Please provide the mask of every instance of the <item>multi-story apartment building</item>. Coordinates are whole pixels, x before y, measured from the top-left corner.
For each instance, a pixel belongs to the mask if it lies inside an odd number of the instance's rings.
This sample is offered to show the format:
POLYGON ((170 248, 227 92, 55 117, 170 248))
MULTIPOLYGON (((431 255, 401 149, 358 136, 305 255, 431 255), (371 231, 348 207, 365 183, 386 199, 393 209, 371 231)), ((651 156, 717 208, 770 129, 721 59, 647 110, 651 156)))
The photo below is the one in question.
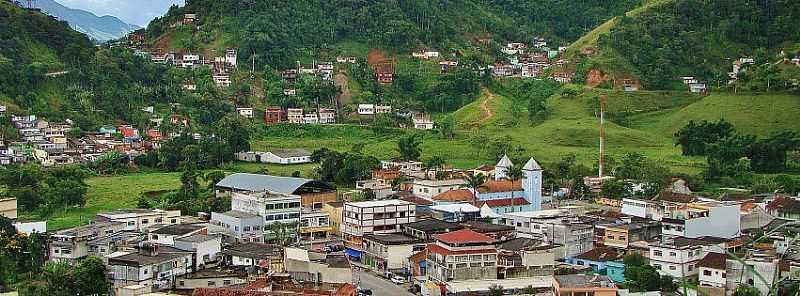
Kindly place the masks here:
POLYGON ((341 232, 346 243, 347 251, 350 256, 356 257, 360 257, 363 243, 362 239, 364 235, 371 234, 388 234, 401 232, 401 225, 414 222, 416 221, 416 205, 407 201, 399 200, 380 200, 376 201, 356 202, 344 204, 341 232))
POLYGON ((413 181, 412 186, 413 193, 417 196, 429 199, 431 199, 435 196, 448 191, 453 190, 459 189, 463 187, 466 182, 462 179, 436 180, 427 180, 421 179, 413 181))
POLYGON ((110 279, 115 287, 134 285, 148 286, 155 290, 171 288, 174 283, 176 277, 193 272, 192 267, 192 261, 193 253, 179 250, 167 247, 161 247, 154 245, 146 245, 137 253, 131 253, 109 258, 108 263, 110 279))
POLYGON ((247 242, 252 242, 259 243, 264 241, 264 232, 265 222, 263 217, 253 214, 245 212, 232 210, 224 213, 220 213, 212 212, 210 220, 211 224, 226 228, 232 242, 236 243, 247 242))
POLYGON ((654 242, 650 244, 649 259, 649 264, 655 268, 660 273, 669 275, 676 278, 693 277, 697 275, 699 271, 697 264, 702 259, 710 252, 716 252, 720 253, 727 249, 727 242, 724 240, 710 239, 695 239, 679 237, 665 237, 658 241, 654 242))
POLYGON ((181 223, 181 211, 179 210, 142 209, 121 209, 117 211, 97 213, 94 219, 95 222, 118 222, 126 224, 125 230, 130 231, 142 231, 149 227, 158 224, 172 225, 181 223))
POLYGON ((627 250, 632 242, 643 241, 648 241, 659 236, 661 232, 661 227, 657 222, 649 222, 615 223, 611 224, 595 225, 595 235, 597 235, 595 243, 604 246, 618 249, 627 250))
POLYGON ((715 201, 699 201, 691 195, 683 195, 673 192, 668 199, 650 200, 622 199, 622 213, 627 215, 661 221, 662 225, 662 233, 666 235, 696 238, 707 236, 726 238, 733 238, 741 235, 741 218, 740 205, 733 203, 723 203, 715 201))
POLYGON ((235 192, 231 193, 231 206, 232 210, 253 214, 263 217, 267 226, 277 222, 286 223, 298 223, 301 209, 301 200, 300 196, 296 195, 283 194, 266 191, 254 192, 245 193, 235 192))
POLYGON ((468 229, 463 229, 452 232, 435 236, 436 242, 428 245, 428 253, 426 265, 428 279, 437 282, 445 283, 453 281, 474 280, 486 280, 497 279, 497 256, 498 252, 495 246, 496 241, 492 238, 468 229))
POLYGON ((328 212, 304 210, 300 217, 300 226, 299 233, 301 241, 312 243, 319 240, 327 240, 333 231, 331 224, 331 220, 328 212))
POLYGON ((418 251, 424 248, 424 244, 420 244, 420 240, 400 233, 394 234, 368 234, 363 236, 363 246, 362 263, 367 266, 379 272, 390 271, 396 271, 401 269, 407 267, 408 259, 415 252, 415 246, 419 245, 418 251))
POLYGON ((57 260, 74 261, 85 257, 89 255, 90 249, 88 243, 95 239, 111 235, 115 233, 123 231, 125 227, 125 223, 111 222, 102 222, 59 231, 50 236, 49 249, 49 258, 52 260, 57 260))
POLYGON ((548 210, 522 212, 515 212, 503 214, 500 219, 501 224, 514 226, 518 237, 540 239, 544 240, 555 245, 560 245, 559 249, 555 250, 556 258, 563 259, 581 254, 593 248, 593 225, 584 222, 568 212, 560 209, 548 210))

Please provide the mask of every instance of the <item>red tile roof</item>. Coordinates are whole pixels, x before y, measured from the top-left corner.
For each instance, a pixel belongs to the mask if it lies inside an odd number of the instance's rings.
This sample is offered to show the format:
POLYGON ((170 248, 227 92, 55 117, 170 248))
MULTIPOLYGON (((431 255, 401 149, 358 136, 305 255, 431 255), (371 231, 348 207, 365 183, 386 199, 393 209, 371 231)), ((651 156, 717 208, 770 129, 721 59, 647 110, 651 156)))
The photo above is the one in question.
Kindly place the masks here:
POLYGON ((787 213, 800 213, 800 201, 790 197, 777 197, 766 205, 767 210, 776 210, 787 213))
POLYGON ((613 261, 621 258, 623 256, 616 251, 616 250, 609 248, 602 247, 598 247, 577 256, 575 258, 579 259, 588 260, 592 261, 599 262, 613 261))
POLYGON ((434 202, 427 199, 415 196, 404 196, 406 197, 402 197, 399 199, 413 203, 417 205, 428 206, 433 204, 434 202))
POLYGON ((470 229, 463 229, 447 233, 435 235, 433 237, 438 240, 447 243, 494 243, 495 239, 483 234, 477 232, 470 229))
POLYGON ((697 267, 703 267, 722 270, 726 270, 726 261, 727 255, 719 253, 709 252, 706 256, 697 263, 697 267))
POLYGON ((457 189, 453 190, 449 190, 437 195, 433 197, 434 200, 439 201, 472 201, 474 197, 472 192, 466 189, 457 189))
POLYGON ((450 250, 438 245, 434 244, 429 244, 427 248, 430 253, 445 255, 454 255, 477 254, 482 254, 497 253, 496 249, 492 248, 480 249, 456 250, 450 250))
POLYGON ((477 202, 476 205, 477 207, 481 207, 485 204, 491 208, 511 206, 512 204, 515 206, 529 205, 530 204, 525 198, 517 197, 512 199, 510 198, 497 199, 481 201, 477 202))
POLYGON ((123 136, 124 137, 128 138, 135 137, 137 134, 135 129, 131 127, 120 126, 119 131, 123 136))
POLYGON ((518 191, 522 190, 522 186, 521 181, 514 181, 514 182, 507 180, 490 180, 485 183, 477 188, 478 192, 483 193, 506 192, 514 191, 518 191))

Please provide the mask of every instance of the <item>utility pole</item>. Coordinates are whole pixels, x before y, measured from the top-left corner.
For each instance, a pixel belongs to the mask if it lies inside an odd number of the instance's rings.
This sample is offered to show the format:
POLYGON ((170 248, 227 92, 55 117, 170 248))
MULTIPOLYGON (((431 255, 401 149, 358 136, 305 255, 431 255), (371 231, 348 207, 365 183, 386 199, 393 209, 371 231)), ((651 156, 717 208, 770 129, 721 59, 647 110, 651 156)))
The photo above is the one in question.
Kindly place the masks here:
POLYGON ((604 120, 604 113, 605 109, 606 95, 604 94, 600 96, 600 124, 599 155, 599 162, 598 177, 601 178, 604 176, 604 143, 605 139, 604 120))

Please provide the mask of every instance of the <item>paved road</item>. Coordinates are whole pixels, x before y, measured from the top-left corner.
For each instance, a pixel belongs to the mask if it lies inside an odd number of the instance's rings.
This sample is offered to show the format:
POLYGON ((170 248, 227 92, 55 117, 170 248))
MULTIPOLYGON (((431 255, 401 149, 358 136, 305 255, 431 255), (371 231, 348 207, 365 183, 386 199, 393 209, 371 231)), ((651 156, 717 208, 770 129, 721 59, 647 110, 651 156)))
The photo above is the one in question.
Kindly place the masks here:
POLYGON ((397 285, 386 279, 377 276, 373 273, 362 271, 358 271, 354 273, 355 280, 360 280, 360 286, 363 288, 372 290, 374 296, 409 296, 414 295, 407 291, 408 287, 408 284, 402 285, 397 285))

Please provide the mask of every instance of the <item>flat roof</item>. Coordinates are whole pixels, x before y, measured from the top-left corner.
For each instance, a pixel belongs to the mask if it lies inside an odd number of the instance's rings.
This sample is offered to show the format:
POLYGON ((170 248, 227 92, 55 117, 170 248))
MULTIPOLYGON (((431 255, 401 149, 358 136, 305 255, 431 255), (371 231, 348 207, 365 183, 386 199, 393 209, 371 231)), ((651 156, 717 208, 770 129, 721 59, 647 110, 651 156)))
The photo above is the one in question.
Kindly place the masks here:
POLYGON ((345 205, 364 208, 365 207, 371 207, 392 206, 396 206, 413 205, 415 204, 402 200, 378 200, 374 201, 352 202, 345 203, 345 205))
POLYGON ((458 230, 464 228, 464 227, 458 224, 452 223, 437 219, 430 218, 430 219, 419 220, 415 222, 409 223, 402 225, 403 228, 408 228, 418 230, 425 232, 441 232, 439 231, 448 232, 458 230))
POLYGON ((431 210, 449 212, 480 212, 479 208, 471 204, 467 203, 460 203, 458 204, 452 204, 440 205, 430 206, 429 209, 431 210))
POLYGON ((197 231, 205 227, 205 226, 193 224, 175 224, 173 225, 169 225, 155 230, 151 232, 155 234, 174 235, 182 235, 197 231))
POLYGON ((419 241, 415 238, 402 234, 367 234, 363 236, 364 239, 378 242, 385 245, 395 245, 408 244, 413 243, 419 241))
POLYGON ((489 279, 471 280, 452 282, 447 283, 446 285, 449 291, 454 293, 483 291, 488 291, 491 286, 497 285, 501 286, 505 289, 523 289, 529 286, 536 288, 548 288, 552 287, 553 281, 551 276, 536 276, 532 277, 505 279, 489 279))
POLYGON ((228 216, 240 219, 253 218, 258 217, 260 216, 249 213, 240 211, 233 210, 232 210, 222 213, 216 213, 221 215, 228 216))
POLYGON ((550 210, 527 211, 507 213, 503 214, 509 216, 514 216, 526 218, 548 218, 564 216, 570 215, 568 211, 561 209, 548 209, 550 210))

